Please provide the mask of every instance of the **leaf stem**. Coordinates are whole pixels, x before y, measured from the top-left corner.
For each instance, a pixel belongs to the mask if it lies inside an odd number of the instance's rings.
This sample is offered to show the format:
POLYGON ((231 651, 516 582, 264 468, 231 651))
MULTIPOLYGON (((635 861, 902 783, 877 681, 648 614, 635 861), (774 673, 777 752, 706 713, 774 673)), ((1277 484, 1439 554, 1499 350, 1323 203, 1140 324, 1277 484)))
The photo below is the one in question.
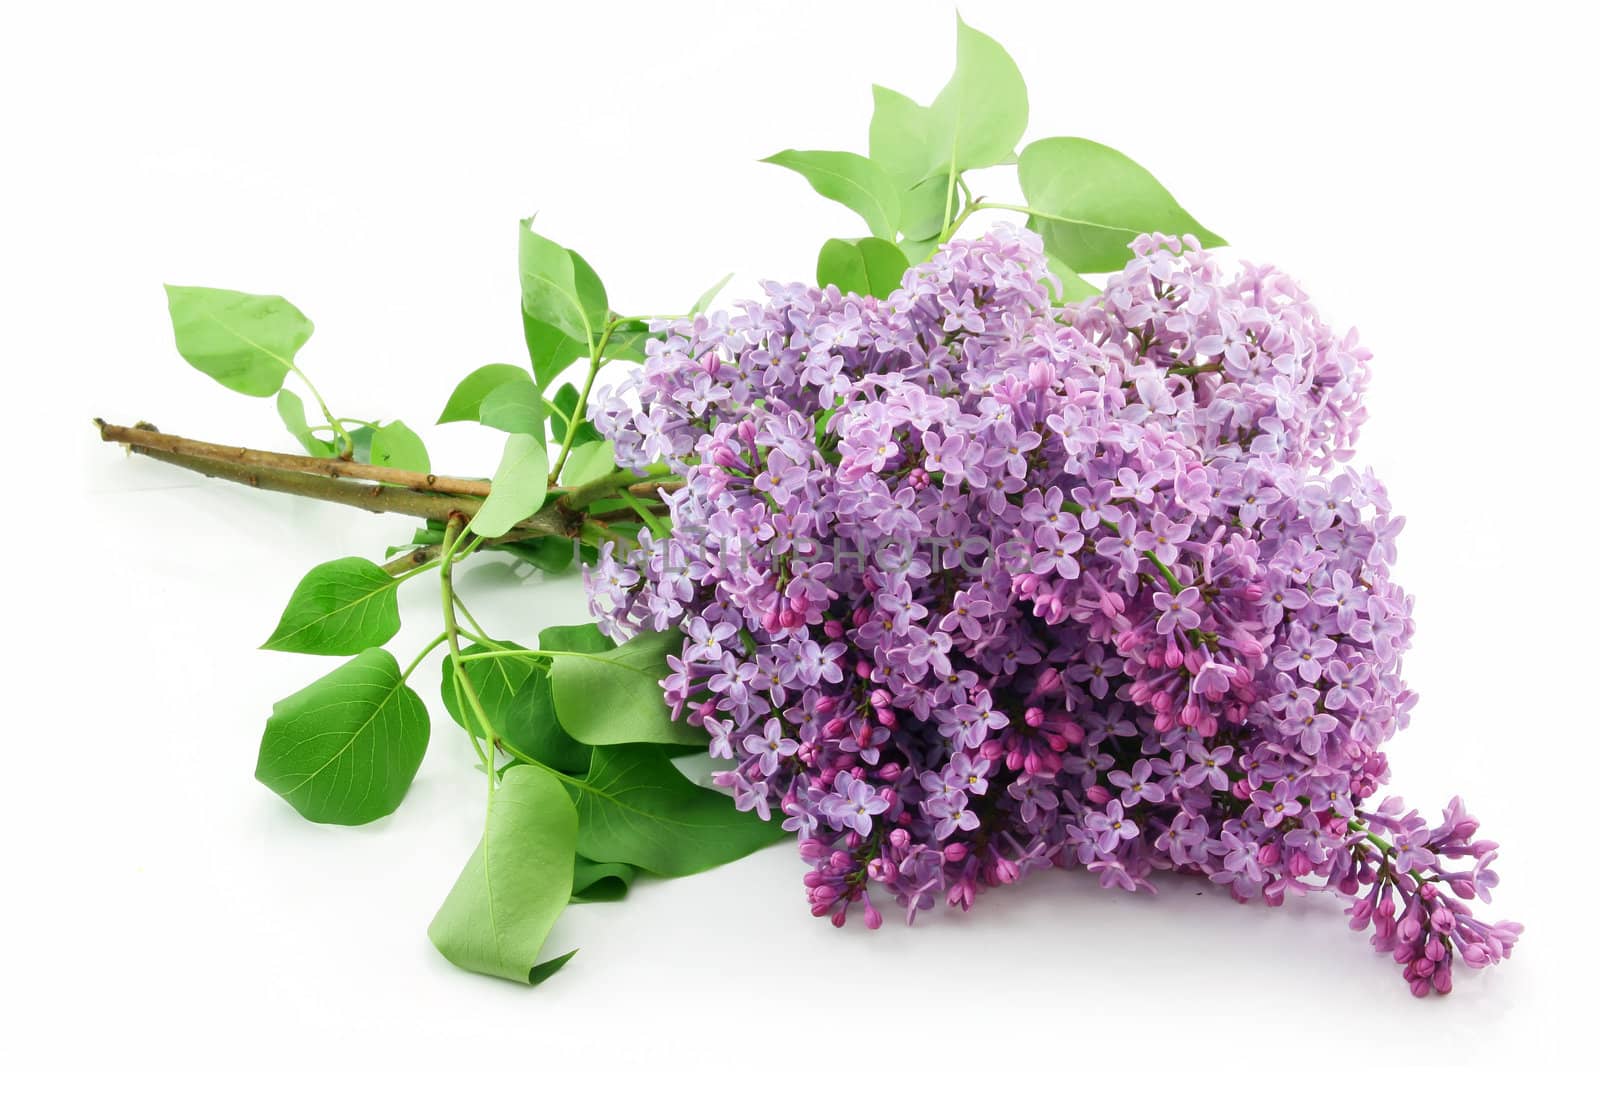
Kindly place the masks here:
POLYGON ((561 449, 551 470, 552 479, 558 477, 573 446, 578 427, 586 415, 587 404, 594 380, 605 361, 604 356, 611 337, 621 319, 615 317, 607 323, 597 344, 590 335, 590 365, 576 403, 568 420, 567 428, 561 449))
POLYGON ((455 615, 455 595, 453 587, 454 552, 463 527, 463 518, 458 513, 447 521, 441 558, 441 598, 446 640, 449 648, 458 696, 465 699, 481 726, 487 746, 487 754, 469 729, 469 739, 489 775, 491 798, 494 779, 493 754, 499 740, 498 734, 486 713, 474 685, 463 669, 459 640, 460 628, 455 615))
POLYGON ((401 675, 402 682, 407 681, 409 677, 426 657, 447 640, 448 634, 441 633, 424 647, 408 665, 401 675))
MULTIPOLYGON (((1175 595, 1182 590, 1182 586, 1173 572, 1152 550, 1143 551, 1143 556, 1153 564, 1165 580, 1171 593, 1175 595)), ((1083 506, 1074 501, 1063 501, 1060 507, 1074 516, 1083 514, 1083 506)), ((1100 518, 1099 522, 1120 536, 1122 533, 1119 525, 1100 518)))
POLYGON ((322 396, 310 379, 298 366, 290 364, 290 370, 299 378, 319 407, 328 424, 342 440, 341 457, 348 460, 354 456, 354 439, 339 419, 334 417, 322 396))
MULTIPOLYGON (((1376 846, 1386 862, 1392 863, 1394 847, 1392 843, 1372 831, 1367 822, 1354 815, 1345 819, 1350 829, 1362 835, 1376 846)), ((1418 885, 1424 885, 1429 881, 1418 870, 1413 869, 1408 872, 1418 885)))
POLYGON ((939 239, 941 243, 945 242, 951 239, 969 217, 981 207, 973 204, 965 207, 951 224, 944 230, 939 239))
MULTIPOLYGON (((392 575, 406 577, 437 561, 442 551, 442 542, 418 547, 385 563, 382 568, 392 575)), ((527 532, 514 529, 503 536, 484 540, 475 550, 528 540, 531 536, 527 532)))
POLYGON ((484 639, 488 637, 487 633, 474 617, 457 592, 453 596, 455 604, 462 616, 467 620, 478 639, 484 639))
POLYGON ((395 576, 397 585, 434 568, 438 564, 436 560, 430 560, 391 574, 395 576))
POLYGON ((562 771, 519 750, 508 743, 501 746, 502 750, 523 764, 534 766, 543 770, 566 785, 604 797, 608 797, 604 792, 583 780, 562 771))
MULTIPOLYGON (((668 535, 670 528, 663 520, 661 515, 652 511, 643 501, 631 495, 623 498, 633 512, 637 515, 656 538, 664 538, 668 535)), ((591 515, 591 520, 604 527, 604 518, 591 515)))
POLYGON ((376 422, 355 418, 346 417, 338 419, 334 422, 311 426, 308 429, 313 432, 330 431, 338 432, 338 424, 352 424, 357 426, 376 430, 379 426, 376 422))

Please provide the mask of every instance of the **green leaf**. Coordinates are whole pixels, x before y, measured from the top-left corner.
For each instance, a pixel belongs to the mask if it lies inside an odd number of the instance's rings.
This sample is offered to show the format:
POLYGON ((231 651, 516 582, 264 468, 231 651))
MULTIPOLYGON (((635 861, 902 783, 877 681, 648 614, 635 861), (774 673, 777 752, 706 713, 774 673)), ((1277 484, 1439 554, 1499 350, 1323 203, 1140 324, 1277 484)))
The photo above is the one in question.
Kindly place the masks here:
POLYGON ((276 401, 277 410, 285 426, 308 454, 314 457, 332 457, 338 449, 330 442, 321 439, 310 431, 303 402, 297 394, 287 389, 279 389, 276 401))
POLYGON ((506 381, 484 397, 480 405, 478 418, 483 425, 511 433, 518 433, 544 439, 544 403, 538 386, 524 374, 520 377, 506 381))
MULTIPOLYGON (((508 746, 561 771, 580 775, 588 769, 591 749, 574 741, 559 724, 554 708, 548 672, 541 659, 510 653, 496 659, 461 661, 461 667, 477 693, 485 713, 508 746)), ((455 722, 481 740, 485 733, 473 709, 459 696, 453 659, 446 655, 441 670, 441 700, 455 722)), ((488 652, 490 648, 476 643, 462 650, 463 656, 488 652)), ((541 633, 541 647, 552 648, 548 631, 541 633)), ((587 639, 570 638, 574 645, 587 644, 587 639)), ((557 641, 569 640, 555 634, 557 641)))
POLYGON ((993 39, 967 25, 958 15, 956 68, 950 80, 930 107, 928 123, 932 134, 931 155, 923 173, 924 177, 936 175, 946 181, 950 170, 957 172, 1009 162, 1026 126, 1028 112, 1027 93, 1020 71, 1005 50, 993 39))
MULTIPOLYGON (((494 659, 463 661, 460 667, 475 690, 489 720, 503 734, 506 730, 513 701, 532 675, 544 672, 538 666, 537 659, 513 654, 494 659)), ((447 653, 441 664, 440 696, 451 719, 481 740, 486 734, 473 709, 459 696, 455 662, 447 653)), ((463 655, 491 652, 491 647, 476 643, 461 650, 463 655)), ((510 642, 501 642, 500 647, 510 649, 518 648, 510 642)))
POLYGON ((363 424, 349 432, 353 461, 360 463, 367 463, 371 462, 372 443, 375 432, 373 427, 363 424))
MULTIPOLYGON (((589 328, 589 336, 567 334, 558 327, 529 313, 525 302, 523 312, 524 334, 535 376, 541 391, 547 388, 563 370, 579 359, 588 357, 591 348, 590 339, 598 340, 608 316, 608 302, 604 287, 598 276, 576 251, 566 250, 573 269, 573 285, 589 328)), ((612 349, 612 358, 622 358, 612 349)))
MULTIPOLYGON (((932 112, 901 93, 880 85, 873 85, 874 112, 869 127, 869 157, 907 190, 926 178, 928 165, 933 159, 934 137, 932 112)), ((944 190, 940 187, 941 216, 944 190)))
POLYGON ((541 508, 547 495, 548 483, 548 456, 544 439, 514 432, 508 436, 499 465, 492 479, 490 493, 469 524, 470 530, 487 538, 499 537, 541 508))
POLYGON ((405 684, 396 661, 387 651, 373 647, 303 689, 277 702, 263 734, 255 775, 309 821, 348 825, 364 824, 395 811, 421 764, 429 739, 428 712, 419 697, 405 684))
POLYGON ((280 390, 287 374, 294 366, 294 356, 312 335, 313 323, 288 301, 278 296, 253 295, 225 289, 166 285, 166 293, 178 352, 192 365, 229 388, 251 396, 270 397, 280 390))
POLYGON ((502 384, 518 379, 528 379, 528 372, 523 368, 508 364, 496 363, 477 368, 457 384, 437 422, 441 424, 456 422, 475 422, 479 420, 480 408, 484 399, 502 384))
POLYGON ((932 111, 900 93, 882 86, 873 85, 874 111, 869 130, 870 159, 884 168, 899 188, 900 230, 907 239, 918 240, 936 238, 943 228, 947 202, 948 174, 942 174, 932 179, 927 179, 927 166, 935 157, 932 111))
POLYGON ((577 563, 578 557, 573 539, 554 536, 540 536, 519 542, 499 544, 496 549, 524 561, 545 573, 555 575, 567 572, 577 563))
MULTIPOLYGON (((524 301, 523 318, 525 339, 540 391, 546 390, 568 366, 595 353, 611 317, 605 286, 592 268, 575 250, 565 250, 573 268, 573 284, 580 310, 588 327, 587 335, 565 330, 550 318, 530 313, 528 300, 524 301)), ((641 320, 617 324, 605 347, 604 358, 642 362, 644 342, 648 334, 648 325, 641 320)))
POLYGON ((588 355, 588 344, 586 340, 578 340, 551 326, 534 319, 524 311, 523 320, 525 343, 541 391, 549 386, 559 374, 574 362, 588 355))
POLYGON ((551 670, 556 711, 562 725, 578 742, 595 745, 642 742, 704 746, 706 734, 671 716, 659 682, 671 672, 665 657, 678 654, 683 639, 676 630, 643 633, 612 650, 555 657, 551 670))
POLYGON ((522 766, 509 769, 493 794, 481 840, 429 926, 428 937, 444 957, 463 969, 531 984, 552 974, 570 955, 536 966, 537 957, 554 923, 568 903, 572 892, 577 824, 575 809, 560 781, 536 767, 522 766))
POLYGON ((784 837, 778 823, 762 821, 756 814, 740 812, 728 796, 696 785, 677 770, 660 746, 647 745, 597 746, 585 784, 574 791, 579 823, 577 852, 595 862, 624 862, 658 875, 675 876, 695 873, 741 857, 784 837))
POLYGON ((899 227, 901 214, 898 185, 884 168, 866 157, 850 152, 789 149, 765 158, 764 163, 772 163, 792 170, 803 176, 819 194, 846 206, 862 216, 872 235, 891 239, 899 227))
POLYGON ((648 323, 643 321, 628 321, 618 323, 612 333, 604 354, 606 359, 643 363, 646 356, 646 346, 651 336, 648 323))
POLYGON ((909 265, 906 256, 897 245, 885 240, 870 237, 857 240, 856 247, 864 261, 869 289, 873 297, 886 297, 900 287, 903 276, 909 265))
POLYGON ((353 655, 371 647, 383 645, 398 632, 400 625, 397 603, 398 580, 374 563, 358 557, 346 557, 321 564, 311 569, 297 585, 275 630, 262 647, 270 650, 326 655, 353 655))
POLYGON ((1061 304, 1082 301, 1098 296, 1102 293, 1101 289, 1081 277, 1055 255, 1047 255, 1046 260, 1049 270, 1061 281, 1061 294, 1054 296, 1054 301, 1061 304))
POLYGON ((377 465, 427 474, 430 469, 429 459, 425 445, 419 436, 402 421, 395 420, 379 426, 374 431, 371 448, 371 463, 377 465))
MULTIPOLYGON (((579 394, 576 388, 569 383, 562 385, 548 405, 553 407, 550 416, 552 437, 558 440, 564 439, 569 420, 575 414, 579 400, 579 394)), ((580 415, 574 444, 601 439, 601 435, 589 422, 580 415)))
POLYGON ((594 622, 588 622, 573 625, 545 627, 539 634, 539 649, 551 652, 562 651, 584 653, 598 653, 616 649, 616 644, 602 632, 594 622))
POLYGON ((565 966, 577 953, 578 949, 573 949, 560 956, 535 965, 530 971, 528 982, 529 986, 538 986, 565 966))
POLYGON ((505 742, 516 750, 562 772, 582 775, 589 767, 592 749, 573 740, 560 723, 554 707, 550 678, 546 668, 538 667, 524 681, 507 708, 500 726, 505 742))
POLYGON ((956 70, 931 106, 925 108, 900 92, 874 85, 874 111, 869 130, 869 158, 882 166, 901 187, 901 232, 910 240, 923 241, 937 236, 943 227, 952 172, 1012 162, 1014 146, 1027 125, 1026 87, 1015 64, 998 43, 964 23, 958 15, 956 70))
POLYGON ((708 309, 718 295, 734 277, 734 273, 730 272, 699 296, 689 311, 691 315, 703 313, 708 309))
POLYGON ((1047 249, 1077 272, 1102 272, 1120 270, 1130 258, 1129 243, 1141 233, 1194 234, 1205 247, 1218 247, 1227 243, 1198 223, 1150 173, 1120 152, 1082 138, 1046 138, 1026 146, 1019 161, 1019 180, 1029 206, 1049 217, 1030 217, 1028 224, 1043 236, 1047 249))
POLYGON ((575 284, 581 308, 591 336, 598 337, 605 327, 610 317, 608 297, 602 281, 594 270, 576 250, 567 249, 568 254, 573 266, 575 284))
POLYGON ((917 262, 932 252, 943 229, 947 197, 952 201, 952 217, 960 201, 960 195, 947 196, 947 176, 937 176, 909 189, 902 197, 902 217, 904 241, 900 242, 903 250, 917 262), (907 242, 919 242, 928 241, 928 247, 923 256, 914 256, 907 242))
POLYGON ((897 246, 907 258, 909 263, 916 264, 924 262, 935 252, 939 244, 937 236, 924 240, 902 240, 897 246))
MULTIPOLYGON (((604 288, 597 275, 581 257, 534 232, 531 218, 521 222, 519 253, 523 310, 534 321, 552 327, 588 348, 593 335, 601 330, 607 318, 608 307, 604 288)), ((536 362, 536 375, 542 369, 536 362)))
POLYGON ((636 868, 624 863, 598 863, 580 855, 576 855, 572 889, 572 902, 606 902, 620 900, 625 896, 637 873, 636 868))
POLYGON ((842 291, 882 298, 896 290, 908 265, 906 257, 894 243, 876 238, 869 237, 854 241, 831 239, 825 242, 819 254, 816 277, 819 286, 836 286, 842 291))
POLYGON ((831 238, 825 241, 819 252, 816 269, 816 282, 821 287, 836 286, 842 292, 870 295, 870 286, 864 257, 853 241, 831 238))
POLYGON ((558 480, 562 486, 576 486, 612 473, 617 470, 613 445, 610 440, 597 440, 575 446, 569 454, 558 480))

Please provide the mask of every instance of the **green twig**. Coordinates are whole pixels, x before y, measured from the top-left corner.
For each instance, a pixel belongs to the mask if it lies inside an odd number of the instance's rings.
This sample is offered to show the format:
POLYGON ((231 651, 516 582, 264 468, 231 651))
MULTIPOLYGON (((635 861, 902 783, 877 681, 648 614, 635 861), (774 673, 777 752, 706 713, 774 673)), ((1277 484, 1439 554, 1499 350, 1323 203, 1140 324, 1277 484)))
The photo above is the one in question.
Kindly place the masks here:
POLYGON ((615 329, 622 319, 614 317, 605 327, 597 344, 589 333, 590 365, 576 403, 569 417, 563 443, 556 460, 551 469, 551 479, 558 477, 573 446, 578 427, 586 414, 588 400, 594 380, 605 361, 604 354, 615 329))
POLYGON ((440 645, 447 641, 448 633, 441 633, 435 638, 408 664, 401 677, 402 682, 406 681, 424 659, 440 645))
POLYGON ((339 418, 335 418, 322 396, 306 374, 299 367, 290 363, 290 369, 304 384, 330 426, 342 440, 341 457, 347 460, 353 457, 354 449, 354 440, 339 418))
POLYGON ((469 739, 489 775, 491 800, 494 778, 493 755, 499 737, 487 715, 474 685, 463 669, 459 641, 460 627, 455 615, 455 595, 453 587, 454 551, 463 526, 463 518, 455 514, 447 522, 441 558, 441 592, 443 619, 458 696, 466 700, 470 709, 479 722, 488 745, 487 754, 478 743, 478 739, 469 735, 469 739))

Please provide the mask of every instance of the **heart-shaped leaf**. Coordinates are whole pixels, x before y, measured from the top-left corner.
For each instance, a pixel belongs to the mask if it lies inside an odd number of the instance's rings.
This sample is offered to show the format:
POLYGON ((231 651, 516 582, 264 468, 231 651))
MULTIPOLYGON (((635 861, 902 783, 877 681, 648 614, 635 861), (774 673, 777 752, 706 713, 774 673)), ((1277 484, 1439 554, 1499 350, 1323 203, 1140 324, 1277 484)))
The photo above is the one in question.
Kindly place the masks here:
POLYGON ((931 135, 931 155, 922 175, 945 179, 948 173, 1010 162, 1027 123, 1028 107, 1026 88, 1019 69, 1006 51, 993 39, 969 26, 957 15, 957 64, 950 80, 930 107, 926 126, 931 135))
POLYGON ((853 241, 832 239, 825 242, 819 254, 816 276, 819 286, 837 286, 840 290, 878 298, 886 297, 899 287, 903 276, 909 265, 905 254, 893 243, 878 238, 868 237, 853 241))
POLYGON ((575 809, 561 782, 537 767, 521 766, 508 769, 491 799, 482 838, 427 930, 430 940, 444 957, 461 968, 532 985, 548 977, 571 957, 571 953, 542 965, 535 962, 549 932, 572 896, 577 824, 575 809))
POLYGON ((1083 138, 1046 138, 1026 146, 1018 163, 1019 180, 1030 207, 1044 215, 1031 217, 1028 224, 1042 235, 1048 250, 1077 272, 1105 272, 1122 269, 1130 258, 1129 243, 1141 233, 1157 232, 1178 236, 1193 233, 1206 248, 1227 244, 1196 221, 1148 171, 1118 151, 1083 138))
POLYGON ((277 626, 262 648, 273 650, 326 655, 352 655, 387 642, 400 628, 397 595, 399 580, 374 563, 358 557, 348 557, 320 564, 309 571, 296 587, 277 626))
POLYGON ((506 381, 485 396, 479 408, 478 420, 486 426, 511 433, 517 433, 543 438, 544 403, 538 386, 524 374, 520 377, 506 381))
POLYGON ((651 745, 610 745, 596 748, 588 775, 574 793, 579 819, 578 852, 595 862, 623 862, 660 875, 675 876, 695 873, 744 856, 785 837, 778 824, 761 820, 756 814, 740 812, 727 795, 695 785, 674 767, 662 747, 651 745))
POLYGON ((707 735, 672 716, 663 698, 660 681, 670 673, 665 656, 678 653, 683 639, 676 630, 642 633, 615 649, 591 653, 572 653, 554 658, 551 670, 555 708, 562 726, 576 741, 594 746, 639 742, 685 745, 705 745, 707 735))
POLYGON ((293 390, 281 389, 277 392, 276 404, 278 413, 285 426, 306 452, 314 457, 332 457, 338 449, 330 442, 319 438, 310 429, 302 400, 293 390))
POLYGON ((552 437, 558 440, 564 440, 570 419, 576 414, 579 419, 574 439, 576 444, 600 439, 600 434, 578 409, 579 394, 576 388, 569 383, 561 386, 547 404, 552 437))
POLYGON ((294 356, 313 334, 313 323, 288 301, 279 296, 255 295, 226 289, 167 285, 166 290, 177 349, 187 362, 229 388, 250 396, 272 396, 280 390, 288 372, 294 368, 294 356))
POLYGON ((537 380, 546 387, 562 369, 581 354, 587 354, 607 321, 609 307, 603 283, 581 256, 532 231, 532 218, 521 222, 519 257, 525 330, 537 380), (538 328, 543 326, 569 338, 573 346, 570 359, 566 346, 538 328))
POLYGON ((613 443, 609 440, 598 440, 581 444, 574 447, 561 471, 559 481, 562 486, 577 486, 617 471, 613 443))
MULTIPOLYGON (((506 732, 507 714, 513 701, 531 675, 543 672, 538 659, 514 653, 507 653, 497 658, 462 661, 460 667, 473 687, 490 722, 502 733, 506 732)), ((440 697, 451 718, 475 737, 482 739, 485 733, 474 709, 461 698, 453 659, 447 653, 441 664, 440 697)), ((462 649, 463 656, 489 653, 492 648, 479 644, 473 644, 462 649)), ((500 643, 503 648, 515 649, 510 643, 500 643)))
POLYGON ((551 681, 546 669, 538 667, 523 683, 507 708, 500 727, 505 742, 516 751, 541 762, 556 770, 575 775, 583 774, 590 765, 593 749, 574 740, 561 725, 555 709, 551 681))
POLYGON ((430 465, 427 449, 420 437, 402 421, 395 420, 378 426, 374 431, 371 446, 371 462, 375 465, 422 473, 429 473, 430 465))
POLYGON ((255 776, 311 821, 348 825, 364 824, 393 812, 401 802, 425 754, 429 733, 428 710, 405 683, 395 660, 385 649, 368 649, 320 679, 275 704, 262 739, 255 776))
POLYGON ((899 187, 882 166, 856 153, 838 151, 789 149, 766 158, 765 162, 788 168, 802 175, 819 194, 847 206, 863 217, 871 234, 890 239, 899 228, 900 217, 899 187))
POLYGON ((471 531, 489 538, 498 537, 542 508, 548 489, 548 456, 544 439, 530 435, 515 433, 508 435, 501 459, 493 478, 489 495, 470 522, 471 531))
POLYGON ((493 391, 506 382, 529 377, 526 369, 512 365, 497 363, 478 368, 463 378, 452 393, 436 423, 471 422, 478 421, 482 402, 493 391))

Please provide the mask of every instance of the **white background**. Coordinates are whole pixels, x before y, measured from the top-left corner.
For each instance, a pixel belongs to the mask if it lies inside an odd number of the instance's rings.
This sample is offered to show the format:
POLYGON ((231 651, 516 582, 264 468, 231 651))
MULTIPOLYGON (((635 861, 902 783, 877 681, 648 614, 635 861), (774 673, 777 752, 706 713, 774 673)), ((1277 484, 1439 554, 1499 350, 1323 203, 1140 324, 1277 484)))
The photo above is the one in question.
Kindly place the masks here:
MULTIPOLYGON (((436 704, 433 744, 409 799, 394 817, 355 831, 307 824, 252 778, 258 732, 271 704, 334 662, 256 651, 305 568, 339 554, 379 554, 411 525, 203 481, 96 443, 89 417, 292 450, 269 403, 228 393, 178 360, 164 315, 163 280, 284 294, 319 324, 300 361, 343 414, 432 422, 457 377, 486 361, 519 361, 515 219, 538 210, 543 232, 585 253, 623 310, 676 312, 730 268, 733 298, 764 277, 808 278, 821 239, 860 232, 852 215, 758 158, 787 146, 864 149, 872 81, 930 99, 953 63, 953 12, 941 3, 710 4, 394 5, 28 5, 0 30, 0 259, 6 511, 4 744, 0 764, 0 1070, 135 1069, 231 1074, 464 1073, 506 1064, 535 1092, 560 1072, 679 1071, 715 1091, 782 1092, 785 1078, 846 1088, 880 1073, 918 1090, 977 1071, 1018 1085, 1043 1066, 1065 1083, 1102 1068, 1128 1084, 1166 1073, 1294 1091, 1293 1066, 1383 1088, 1382 1067, 1530 1070, 1573 1065, 1592 1033, 1595 794, 1594 255, 1592 33, 1562 6, 1032 4, 967 1, 963 15, 1011 49, 1030 86, 1032 137, 1083 134, 1129 152, 1244 255, 1292 270, 1337 324, 1357 324, 1377 359, 1362 450, 1407 516, 1398 574, 1416 595, 1419 630, 1406 670, 1423 701, 1391 752, 1396 789, 1431 812, 1458 791, 1504 847, 1495 913, 1529 926, 1513 960, 1491 974, 1461 974, 1454 996, 1420 1004, 1325 897, 1266 911, 1176 879, 1156 898, 1101 892, 1084 875, 1052 874, 985 896, 973 913, 839 932, 806 913, 798 858, 784 846, 697 878, 641 884, 624 905, 572 908, 551 945, 584 949, 556 980, 534 991, 452 970, 423 931, 476 839, 482 786, 465 741, 436 704)), ((525 581, 485 561, 463 583, 499 630, 523 635, 582 614, 574 586, 525 581)), ((495 456, 492 434, 457 424, 427 432, 436 470, 486 474, 495 456)), ((417 590, 397 653, 432 635, 433 596, 417 590)), ((978 190, 1017 199, 999 170, 978 190)))

